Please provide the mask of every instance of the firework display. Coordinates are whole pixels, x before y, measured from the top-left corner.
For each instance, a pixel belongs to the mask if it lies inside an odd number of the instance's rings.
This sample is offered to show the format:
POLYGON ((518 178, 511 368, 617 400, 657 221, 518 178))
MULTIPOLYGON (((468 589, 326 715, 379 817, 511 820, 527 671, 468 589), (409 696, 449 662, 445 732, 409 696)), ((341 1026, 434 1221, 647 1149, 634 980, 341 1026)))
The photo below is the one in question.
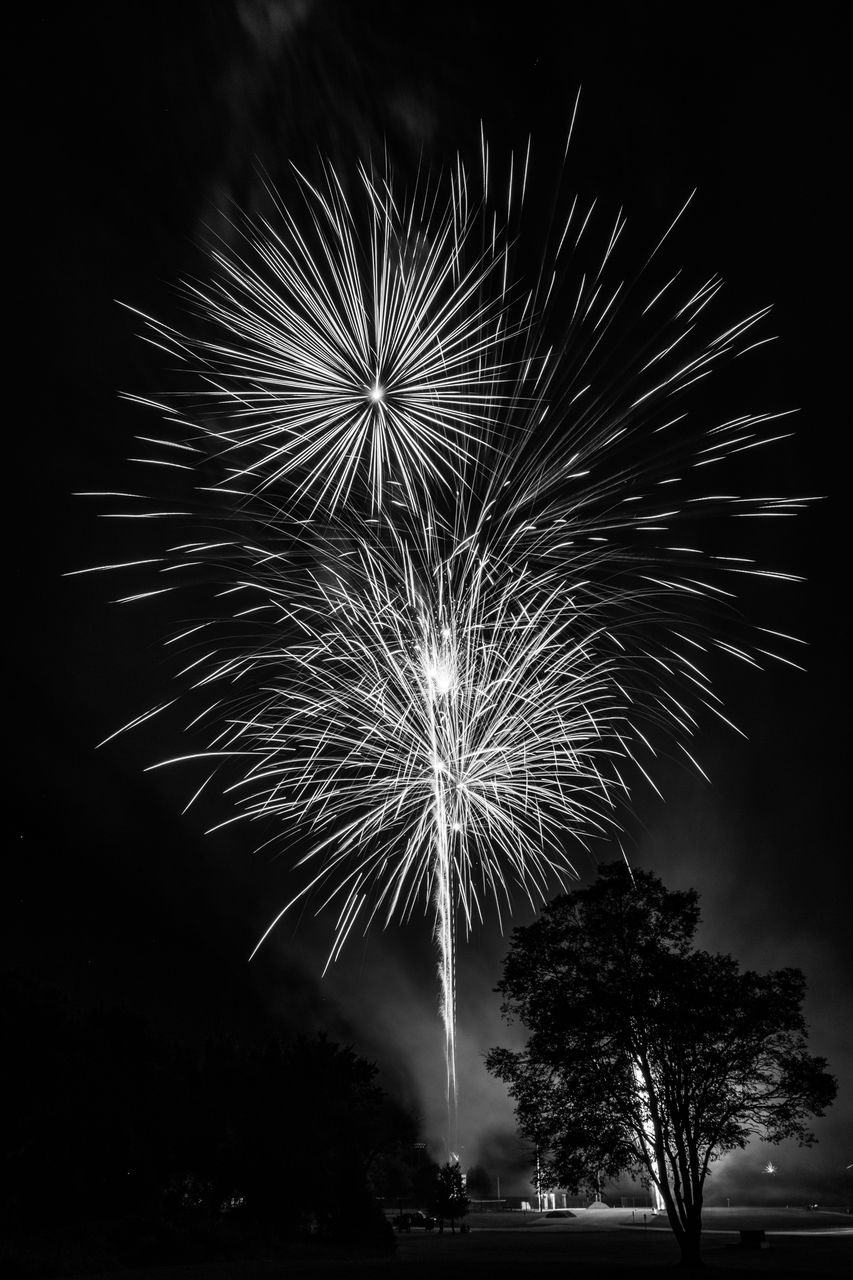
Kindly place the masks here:
POLYGON ((262 823, 263 839, 300 847, 301 887, 268 926, 258 946, 297 900, 335 910, 331 963, 353 930, 431 910, 438 949, 451 1149, 456 1141, 456 921, 468 931, 491 904, 508 916, 517 892, 534 902, 573 871, 572 848, 619 831, 635 772, 654 785, 655 755, 671 743, 699 768, 690 740, 709 714, 728 722, 710 676, 715 651, 759 666, 791 638, 742 624, 733 605, 740 575, 787 576, 732 552, 699 545, 707 520, 790 516, 805 502, 731 491, 715 477, 726 459, 779 439, 778 413, 719 413, 696 392, 716 366, 761 344, 764 311, 718 325, 711 320, 720 280, 689 288, 661 266, 665 236, 637 273, 618 270, 625 218, 599 233, 591 204, 567 200, 531 273, 522 253, 530 151, 513 158, 499 184, 484 146, 477 180, 459 163, 443 178, 400 192, 389 173, 359 172, 351 191, 330 167, 316 185, 298 175, 292 201, 272 192, 268 215, 234 217, 230 237, 212 245, 210 279, 185 286, 197 324, 185 333, 144 316, 145 332, 186 374, 181 389, 159 398, 127 397, 161 412, 165 426, 135 462, 173 476, 178 499, 165 504, 151 491, 115 494, 115 517, 175 525, 181 532, 130 564, 104 565, 145 579, 121 600, 191 592, 194 607, 167 642, 180 657, 176 692, 124 727, 185 707, 189 745, 154 766, 208 765, 189 802, 214 783, 233 806, 222 821, 262 823))

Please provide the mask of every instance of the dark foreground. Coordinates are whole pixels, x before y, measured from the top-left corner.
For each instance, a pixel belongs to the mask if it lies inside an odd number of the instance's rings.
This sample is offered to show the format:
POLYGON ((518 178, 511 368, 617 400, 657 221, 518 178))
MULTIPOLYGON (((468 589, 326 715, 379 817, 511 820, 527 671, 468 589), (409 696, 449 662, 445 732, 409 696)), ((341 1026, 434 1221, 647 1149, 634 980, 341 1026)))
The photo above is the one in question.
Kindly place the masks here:
MULTIPOLYGON (((415 1232, 399 1236, 399 1248, 393 1257, 350 1257, 341 1254, 297 1252, 278 1261, 147 1268, 97 1274, 92 1280, 279 1280, 321 1280, 325 1277, 375 1277, 379 1280, 470 1280, 533 1276, 538 1280, 583 1280, 671 1275, 679 1254, 669 1230, 655 1218, 643 1225, 643 1213, 617 1210, 594 1213, 579 1210, 573 1219, 549 1220, 534 1215, 503 1214, 471 1215, 471 1231, 461 1235, 415 1232)), ((853 1274, 853 1222, 843 1213, 777 1209, 735 1210, 706 1210, 703 1257, 706 1265, 699 1271, 677 1269, 675 1276, 768 1276, 799 1280, 853 1274), (739 1230, 757 1227, 766 1230, 769 1248, 753 1252, 737 1247, 739 1230)))

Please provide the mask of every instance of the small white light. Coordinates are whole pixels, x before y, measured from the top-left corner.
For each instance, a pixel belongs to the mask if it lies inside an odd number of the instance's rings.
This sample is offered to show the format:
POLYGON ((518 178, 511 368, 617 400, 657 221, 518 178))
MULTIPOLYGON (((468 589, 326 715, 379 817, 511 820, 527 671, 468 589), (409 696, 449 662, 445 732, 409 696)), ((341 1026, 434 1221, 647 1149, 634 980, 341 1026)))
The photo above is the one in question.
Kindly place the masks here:
POLYGON ((384 387, 377 381, 370 391, 370 399, 375 403, 381 402, 384 398, 384 387))
POLYGON ((453 681, 452 671, 445 664, 437 664, 433 670, 432 677, 436 692, 442 696, 447 695, 452 687, 453 681))

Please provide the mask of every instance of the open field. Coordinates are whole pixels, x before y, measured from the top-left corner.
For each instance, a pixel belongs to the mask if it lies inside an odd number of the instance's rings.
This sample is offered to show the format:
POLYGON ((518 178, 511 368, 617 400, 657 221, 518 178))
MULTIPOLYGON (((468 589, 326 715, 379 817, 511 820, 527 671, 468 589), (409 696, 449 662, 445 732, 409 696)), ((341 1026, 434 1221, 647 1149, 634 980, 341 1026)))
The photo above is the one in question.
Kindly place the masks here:
MULTIPOLYGON (((575 1210, 572 1218, 548 1219, 536 1214, 473 1214, 470 1219, 471 1232, 458 1234, 416 1231, 400 1236, 396 1257, 355 1258, 327 1253, 313 1257, 301 1251, 279 1261, 150 1268, 98 1274, 97 1280, 279 1280, 307 1280, 311 1277, 376 1278, 380 1280, 481 1280, 512 1276, 540 1280, 605 1280, 668 1275, 678 1259, 678 1250, 667 1227, 658 1218, 642 1225, 643 1211, 617 1210, 594 1212, 575 1210)), ((704 1267, 699 1275, 729 1277, 765 1275, 793 1280, 853 1274, 853 1225, 849 1216, 840 1212, 775 1209, 710 1209, 705 1212, 704 1267), (740 1229, 764 1228, 770 1246, 765 1250, 750 1251, 737 1247, 740 1229)))

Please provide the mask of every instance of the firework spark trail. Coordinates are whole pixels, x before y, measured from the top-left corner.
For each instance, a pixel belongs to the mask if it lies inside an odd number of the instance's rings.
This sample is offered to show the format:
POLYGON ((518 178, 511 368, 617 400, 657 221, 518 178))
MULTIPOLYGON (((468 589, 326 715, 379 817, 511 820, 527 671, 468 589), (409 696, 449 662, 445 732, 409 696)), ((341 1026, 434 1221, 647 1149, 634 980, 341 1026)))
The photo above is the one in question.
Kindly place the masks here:
MULTIPOLYGON (((353 200, 331 168, 320 185, 297 178, 302 215, 274 195, 272 215, 232 221, 236 243, 213 246, 211 280, 186 287, 205 333, 193 338, 145 316, 145 336, 189 370, 194 392, 134 400, 164 417, 163 437, 146 435, 139 463, 175 478, 182 499, 168 504, 136 491, 110 495, 123 505, 110 518, 188 524, 192 535, 154 555, 97 567, 158 574, 157 583, 119 597, 125 604, 206 583, 213 589, 208 617, 193 620, 168 642, 188 652, 179 675, 194 734, 212 720, 216 727, 203 749, 178 758, 212 764, 187 807, 217 778, 243 820, 274 819, 282 830, 306 829, 316 841, 301 863, 309 881, 272 923, 310 892, 339 909, 329 964, 356 924, 410 916, 418 901, 433 912, 442 996, 450 1137, 456 1103, 455 925, 459 910, 467 933, 487 897, 511 911, 513 885, 535 902, 554 879, 573 874, 565 840, 587 841, 618 827, 616 801, 630 792, 624 761, 656 788, 650 768, 663 733, 700 769, 687 745, 709 713, 731 726, 706 669, 715 651, 759 668, 793 638, 766 628, 756 637, 735 623, 735 588, 744 577, 788 578, 738 555, 710 554, 671 527, 718 517, 775 519, 797 513, 807 500, 757 497, 707 483, 708 469, 780 439, 779 413, 716 417, 689 395, 717 367, 770 341, 756 335, 766 309, 721 328, 709 319, 722 283, 716 277, 686 289, 678 271, 655 274, 676 219, 638 272, 617 273, 625 217, 596 239, 593 208, 576 199, 553 221, 532 285, 516 279, 512 253, 528 183, 529 152, 511 172, 503 215, 489 203, 495 174, 484 143, 482 198, 461 163, 448 177, 446 201, 430 182, 403 199, 389 176, 363 172, 353 200)), ((129 729, 170 708, 173 699, 132 718, 129 729)))
POLYGON ((435 932, 439 955, 439 973, 441 993, 441 1011, 445 1034, 446 1100, 448 1116, 448 1147, 451 1151, 458 1145, 456 1132, 458 1112, 456 1068, 456 999, 455 900, 450 846, 453 838, 443 775, 439 738, 446 739, 449 731, 447 702, 453 694, 456 676, 449 639, 450 631, 443 627, 439 652, 425 647, 423 654, 423 674, 428 715, 434 809, 435 873, 435 932))
POLYGON ((447 830, 446 817, 442 809, 437 809, 435 837, 436 846, 435 933, 439 956, 438 971, 441 995, 440 1008, 444 1030, 444 1050, 446 1075, 445 1090, 447 1112, 448 1150, 453 1151, 458 1145, 457 1135, 458 1115, 458 1093, 456 1065, 456 943, 454 922, 455 910, 452 868, 449 847, 451 837, 447 830))

